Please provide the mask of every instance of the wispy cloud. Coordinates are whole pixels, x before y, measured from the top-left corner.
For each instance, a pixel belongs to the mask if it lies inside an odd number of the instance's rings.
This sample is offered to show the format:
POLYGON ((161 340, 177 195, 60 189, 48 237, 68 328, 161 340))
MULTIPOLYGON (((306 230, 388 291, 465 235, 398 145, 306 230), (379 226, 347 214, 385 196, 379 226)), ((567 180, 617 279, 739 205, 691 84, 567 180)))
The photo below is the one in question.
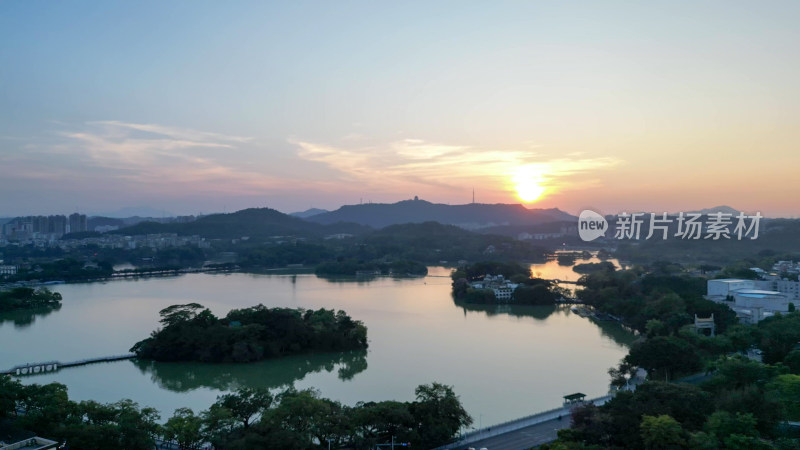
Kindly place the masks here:
POLYGON ((168 137, 176 140, 201 143, 207 144, 212 143, 218 146, 230 146, 222 143, 228 142, 237 143, 244 143, 252 141, 252 138, 196 130, 155 124, 141 124, 117 121, 93 121, 86 124, 93 125, 104 126, 107 131, 113 132, 117 130, 121 132, 125 130, 135 130, 168 137))
POLYGON ((529 177, 549 190, 562 190, 583 187, 596 183, 593 174, 621 163, 618 159, 607 157, 590 158, 579 152, 559 157, 550 157, 530 150, 531 145, 524 145, 526 150, 497 150, 458 145, 444 144, 415 139, 405 139, 378 145, 354 147, 350 145, 336 146, 294 139, 290 141, 298 147, 298 154, 301 158, 325 164, 336 171, 341 179, 365 184, 370 187, 391 189, 399 184, 416 184, 458 189, 476 184, 490 185, 499 190, 511 191, 517 179, 529 177))
POLYGON ((252 138, 153 124, 141 124, 116 121, 98 121, 87 123, 70 130, 58 132, 54 139, 35 140, 25 146, 25 154, 16 156, 17 177, 31 178, 58 177, 75 181, 81 179, 87 181, 125 183, 146 191, 172 193, 176 190, 185 192, 191 189, 195 192, 212 191, 219 193, 249 193, 279 185, 277 178, 254 171, 252 167, 242 167, 240 162, 229 156, 241 146, 252 143, 252 138))

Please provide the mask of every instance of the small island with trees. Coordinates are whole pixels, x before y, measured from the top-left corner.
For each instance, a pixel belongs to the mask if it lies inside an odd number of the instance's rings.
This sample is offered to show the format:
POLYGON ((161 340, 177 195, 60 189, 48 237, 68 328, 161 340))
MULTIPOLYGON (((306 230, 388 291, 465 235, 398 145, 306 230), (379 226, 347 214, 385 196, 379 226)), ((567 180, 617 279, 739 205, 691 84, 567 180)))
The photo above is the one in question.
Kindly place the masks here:
POLYGON ((512 262, 479 262, 474 264, 463 266, 452 273, 452 294, 455 300, 467 303, 487 304, 498 303, 510 303, 526 305, 552 305, 566 293, 554 283, 540 278, 531 277, 530 269, 520 264, 512 262))
POLYGON ((615 267, 613 263, 606 261, 596 263, 581 263, 574 266, 572 270, 577 273, 583 274, 587 274, 602 271, 614 271, 615 267))
POLYGON ((34 308, 58 306, 62 299, 61 293, 53 292, 44 287, 36 289, 27 287, 18 287, 5 291, 0 291, 0 311, 8 311, 34 308))
POLYGON ((153 332, 151 336, 135 344, 131 350, 138 358, 159 361, 248 362, 308 352, 327 352, 365 349, 368 345, 366 328, 362 322, 354 320, 344 312, 324 309, 312 310, 285 308, 268 308, 263 305, 231 310, 224 319, 216 317, 211 311, 196 303, 174 305, 160 311, 162 328, 153 332))

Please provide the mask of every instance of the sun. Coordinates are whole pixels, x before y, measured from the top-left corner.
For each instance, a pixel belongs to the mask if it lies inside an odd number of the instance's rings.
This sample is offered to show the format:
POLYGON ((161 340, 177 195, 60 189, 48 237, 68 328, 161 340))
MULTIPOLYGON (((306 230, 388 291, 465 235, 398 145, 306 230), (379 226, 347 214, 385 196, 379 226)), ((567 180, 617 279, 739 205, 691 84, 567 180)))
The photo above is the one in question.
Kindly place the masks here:
POLYGON ((516 171, 512 177, 512 182, 519 198, 526 203, 531 203, 535 202, 541 198, 547 190, 544 184, 544 178, 541 172, 529 167, 522 167, 516 171))

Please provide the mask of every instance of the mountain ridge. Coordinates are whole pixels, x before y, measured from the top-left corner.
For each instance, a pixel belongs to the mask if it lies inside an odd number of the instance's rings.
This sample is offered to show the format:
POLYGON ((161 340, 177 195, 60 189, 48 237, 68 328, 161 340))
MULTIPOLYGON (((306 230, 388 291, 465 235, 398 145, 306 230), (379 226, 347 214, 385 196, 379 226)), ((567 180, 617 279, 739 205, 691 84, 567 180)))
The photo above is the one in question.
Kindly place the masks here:
POLYGON ((536 225, 549 222, 568 221, 577 221, 577 217, 555 208, 545 209, 529 209, 520 204, 485 204, 473 203, 461 205, 450 205, 433 203, 415 198, 394 203, 371 203, 355 205, 345 205, 336 210, 308 217, 306 220, 328 225, 340 222, 350 222, 377 228, 406 223, 421 223, 433 221, 449 225, 455 225, 468 230, 475 230, 491 227, 513 225, 536 225))

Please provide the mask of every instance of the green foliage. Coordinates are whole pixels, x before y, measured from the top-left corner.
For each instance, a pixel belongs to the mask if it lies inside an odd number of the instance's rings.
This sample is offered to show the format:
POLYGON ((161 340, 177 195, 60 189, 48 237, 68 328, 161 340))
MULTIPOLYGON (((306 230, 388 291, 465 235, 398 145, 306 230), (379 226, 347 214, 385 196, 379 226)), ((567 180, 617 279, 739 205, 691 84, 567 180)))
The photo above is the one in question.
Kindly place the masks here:
POLYGON ((429 448, 449 442, 461 428, 472 423, 451 387, 437 383, 419 386, 416 390, 417 397, 415 402, 402 402, 392 401, 360 403, 353 407, 343 406, 338 402, 323 398, 314 390, 297 390, 290 388, 274 397, 271 402, 254 402, 259 408, 260 419, 245 427, 242 422, 229 420, 233 414, 224 403, 229 402, 237 404, 251 397, 248 393, 238 392, 220 398, 204 416, 209 418, 205 423, 205 429, 214 444, 221 448, 275 448, 308 449, 317 448, 320 442, 325 449, 329 440, 332 448, 372 449, 378 444, 387 444, 394 436, 395 442, 411 442, 413 447, 429 448))
POLYGON ((336 258, 334 249, 320 244, 312 243, 292 242, 275 245, 253 248, 242 252, 239 263, 244 267, 251 267, 255 266, 268 267, 283 267, 292 264, 314 265, 336 258))
POLYGON ((800 350, 795 349, 791 351, 787 354, 783 360, 783 364, 789 369, 791 373, 795 374, 800 375, 800 350))
POLYGON ((723 265, 740 259, 743 263, 739 266, 745 269, 752 267, 768 268, 772 263, 767 266, 760 261, 765 260, 770 261, 779 259, 788 260, 797 259, 797 250, 793 254, 786 251, 777 252, 773 249, 800 249, 800 221, 793 219, 775 219, 762 222, 758 239, 733 239, 709 240, 703 239, 693 240, 671 239, 664 240, 658 239, 641 240, 634 242, 619 241, 615 254, 617 258, 640 263, 666 259, 674 261, 690 261, 694 264, 708 264, 723 265))
POLYGON ((457 274, 461 274, 469 281, 475 281, 483 278, 486 274, 497 275, 503 275, 504 278, 509 279, 517 275, 522 275, 528 280, 531 276, 530 268, 514 262, 481 261, 459 268, 459 271, 453 273, 453 278, 457 274))
POLYGON ((269 408, 274 398, 269 391, 265 389, 251 388, 243 387, 233 393, 227 394, 217 398, 216 405, 227 410, 232 418, 242 423, 243 428, 248 428, 251 421, 259 416, 265 409, 269 408))
POLYGON ((758 323, 758 330, 761 338, 759 343, 759 347, 763 352, 763 356, 764 362, 772 364, 783 361, 786 356, 797 346, 800 341, 800 312, 791 312, 793 313, 781 314, 766 318, 758 323))
POLYGON ((481 280, 485 275, 501 275, 506 279, 518 284, 512 295, 512 302, 516 304, 537 305, 551 305, 565 293, 552 282, 538 278, 531 278, 530 268, 517 263, 499 262, 488 262, 484 261, 461 267, 450 275, 453 280, 452 287, 452 295, 456 300, 474 304, 490 304, 498 302, 492 289, 487 288, 477 289, 470 286, 469 282, 481 280))
POLYGON ((129 399, 110 404, 87 401, 76 403, 68 400, 66 386, 57 383, 25 386, 7 376, 0 376, 0 416, 13 419, 14 431, 24 430, 66 442, 74 449, 108 449, 115 448, 141 450, 154 448, 156 436, 176 443, 182 449, 190 450, 199 449, 204 442, 212 442, 216 448, 235 449, 270 448, 291 449, 316 449, 330 442, 332 448, 372 449, 378 444, 386 444, 394 437, 396 442, 410 442, 413 447, 431 448, 451 441, 462 427, 469 426, 472 422, 451 387, 438 383, 417 386, 415 402, 392 401, 359 403, 352 408, 321 396, 314 389, 298 390, 290 388, 274 396, 267 389, 243 388, 220 396, 209 409, 197 415, 190 408, 178 408, 162 427, 157 424, 160 416, 151 408, 141 408, 129 399))
POLYGON ((177 442, 181 450, 192 450, 199 449, 205 440, 205 436, 202 432, 203 420, 200 416, 195 415, 193 411, 189 408, 180 408, 175 411, 173 415, 163 426, 163 433, 166 440, 177 442))
POLYGON ((85 263, 71 258, 55 260, 51 262, 43 262, 35 265, 30 268, 21 268, 15 276, 9 278, 13 281, 38 280, 58 280, 69 281, 88 280, 109 277, 113 272, 112 267, 105 265, 91 266, 86 266, 85 263))
POLYGON ((514 291, 512 295, 514 303, 518 304, 537 305, 551 305, 560 297, 559 292, 553 284, 547 281, 541 280, 543 282, 533 285, 521 285, 514 291))
POLYGON ((701 431, 698 432, 691 433, 688 442, 688 448, 695 450, 717 450, 720 446, 720 441, 712 434, 701 431))
POLYGON ((785 368, 767 365, 749 359, 739 355, 729 357, 725 355, 709 365, 708 370, 713 372, 713 376, 703 384, 704 389, 717 393, 727 390, 741 389, 751 386, 763 387, 771 379, 785 371, 785 368))
POLYGON ((672 379, 677 375, 694 373, 702 367, 701 358, 697 349, 681 338, 673 336, 657 336, 634 345, 625 360, 632 365, 641 367, 647 370, 652 378, 661 378, 672 379))
POLYGON ((375 445, 391 441, 392 435, 399 442, 419 441, 415 419, 409 408, 409 403, 393 401, 359 403, 353 411, 354 443, 356 448, 374 448, 375 445))
POLYGON ((580 299, 601 311, 622 317, 626 323, 638 331, 646 333, 648 320, 660 320, 667 329, 659 330, 659 334, 675 333, 685 325, 693 323, 695 313, 700 317, 708 317, 714 315, 717 333, 723 333, 738 322, 735 313, 726 306, 704 299, 706 279, 681 275, 667 274, 662 271, 643 275, 639 268, 625 271, 598 271, 581 277, 578 282, 583 288, 578 290, 577 294, 580 299))
POLYGON ((5 291, 0 291, 0 311, 6 311, 20 309, 44 307, 50 307, 60 305, 62 298, 61 294, 57 292, 53 292, 43 287, 36 289, 25 287, 18 287, 5 291))
POLYGON ((466 290, 463 295, 460 299, 467 303, 478 304, 490 304, 496 302, 496 298, 492 289, 477 289, 469 287, 466 290))
POLYGON ((610 262, 605 261, 597 263, 583 263, 575 265, 572 270, 577 273, 584 274, 592 273, 600 271, 612 271, 616 270, 614 265, 610 262))
POLYGON ((150 338, 139 342, 131 349, 139 358, 161 361, 247 362, 311 351, 338 351, 367 348, 367 331, 363 323, 354 320, 343 311, 270 308, 260 305, 249 308, 231 310, 224 319, 219 319, 198 303, 183 305, 173 305, 161 311, 163 329, 153 332, 150 338))
POLYGON ((635 376, 637 371, 637 367, 631 364, 624 359, 622 359, 617 367, 613 367, 608 370, 608 372, 611 378, 611 385, 619 389, 627 385, 629 380, 635 376))
POLYGON ((774 400, 781 404, 784 417, 791 421, 800 421, 800 376, 792 374, 783 374, 774 378, 766 387, 768 395, 774 400))
POLYGON ((705 429, 709 434, 713 435, 720 441, 733 434, 738 434, 746 436, 758 436, 758 432, 756 428, 757 422, 756 418, 751 414, 738 412, 734 414, 726 411, 716 411, 710 415, 705 425, 705 429))
POLYGON ((677 421, 668 415, 652 416, 644 415, 640 427, 645 449, 650 450, 657 450, 678 449, 684 447, 685 442, 683 429, 677 421))
POLYGON ((160 428, 157 423, 159 416, 155 409, 149 408, 139 408, 137 404, 130 400, 124 400, 111 404, 102 404, 91 401, 80 402, 77 407, 77 412, 66 421, 62 435, 72 448, 81 449, 97 449, 112 448, 141 449, 154 448, 154 437, 160 434, 160 428))
POLYGON ((158 414, 153 408, 141 408, 131 400, 124 400, 111 404, 102 404, 91 401, 77 403, 69 400, 66 387, 57 383, 42 385, 33 384, 24 386, 6 376, 0 376, 0 418, 4 417, 12 419, 11 425, 14 430, 23 430, 54 439, 69 442, 70 448, 81 449, 95 449, 120 448, 136 450, 154 448, 154 436, 159 435, 158 414))
POLYGON ((418 431, 420 441, 429 447, 439 446, 446 443, 462 428, 472 424, 472 419, 463 407, 451 387, 438 383, 433 383, 429 385, 420 385, 415 389, 416 400, 410 407, 411 412, 419 426, 418 431))

